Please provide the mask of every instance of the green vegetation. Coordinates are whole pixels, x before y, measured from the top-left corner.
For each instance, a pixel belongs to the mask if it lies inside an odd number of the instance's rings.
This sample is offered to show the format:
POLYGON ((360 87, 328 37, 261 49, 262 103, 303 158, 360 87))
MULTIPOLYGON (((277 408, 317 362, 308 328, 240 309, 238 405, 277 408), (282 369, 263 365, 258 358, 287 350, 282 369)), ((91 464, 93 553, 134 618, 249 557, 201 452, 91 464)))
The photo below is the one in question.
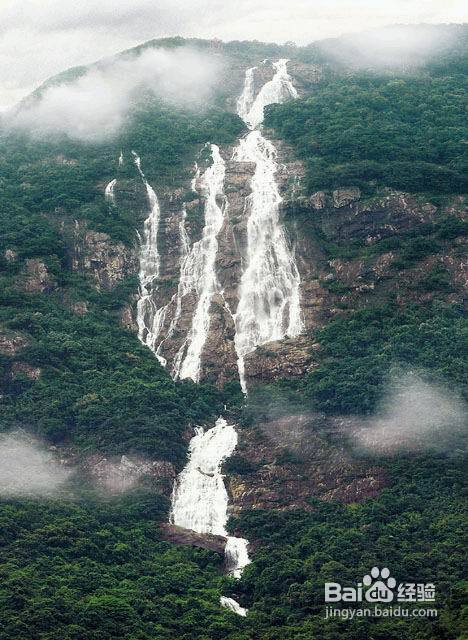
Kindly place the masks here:
POLYGON ((238 585, 220 574, 220 558, 215 554, 158 541, 156 524, 164 518, 165 503, 159 496, 142 492, 106 501, 89 494, 75 501, 4 501, 0 506, 2 557, 0 567, 0 622, 4 640, 112 640, 116 638, 150 640, 309 640, 316 637, 331 640, 341 638, 391 640, 460 640, 465 622, 460 612, 465 586, 461 569, 465 552, 463 537, 465 527, 463 492, 464 466, 458 458, 440 455, 400 458, 386 464, 389 484, 379 497, 360 504, 343 505, 310 500, 311 511, 276 512, 256 510, 245 512, 233 524, 252 540, 259 541, 253 560, 238 585), (388 566, 398 582, 433 582, 436 586, 437 618, 324 620, 324 581, 337 581, 353 587, 374 566, 388 566), (219 594, 232 594, 233 588, 243 605, 250 607, 246 620, 219 607, 219 594))
POLYGON ((466 192, 466 139, 465 102, 466 82, 461 74, 448 77, 380 77, 373 75, 354 75, 350 77, 339 77, 317 87, 313 97, 268 107, 265 124, 275 129, 276 134, 292 143, 307 165, 307 188, 310 193, 322 189, 331 189, 349 185, 357 186, 369 193, 382 186, 437 195, 441 194, 466 192))
POLYGON ((3 501, 0 507, 0 539, 2 547, 0 566, 0 621, 2 640, 112 640, 117 638, 147 640, 191 640, 195 638, 210 640, 222 640, 235 632, 239 625, 237 617, 219 606, 219 596, 226 579, 220 574, 220 559, 217 554, 158 541, 157 522, 165 518, 167 503, 153 494, 133 493, 126 498, 115 498, 107 502, 91 495, 73 502, 59 501, 3 501))
POLYGON ((390 302, 347 312, 331 321, 314 336, 321 346, 317 355, 320 366, 300 380, 281 381, 258 389, 252 399, 252 407, 264 405, 267 397, 270 404, 277 402, 280 409, 285 393, 290 402, 302 407, 331 413, 346 414, 365 414, 373 411, 382 395, 391 370, 398 368, 409 368, 422 371, 434 380, 442 380, 453 383, 461 389, 466 382, 466 322, 461 308, 436 301, 430 305, 407 304, 403 306, 390 302))
POLYGON ((262 540, 262 547, 256 551, 254 563, 246 569, 241 585, 245 599, 255 603, 249 614, 248 621, 254 631, 238 638, 269 640, 298 640, 351 638, 355 640, 416 640, 462 639, 467 624, 460 607, 467 591, 462 569, 465 552, 463 541, 465 522, 463 490, 464 465, 462 460, 445 455, 402 457, 385 464, 391 486, 378 497, 360 504, 342 505, 311 500, 311 512, 276 512, 256 510, 245 512, 234 522, 248 538, 262 540), (353 620, 324 619, 324 584, 327 580, 354 587, 373 566, 389 567, 397 582, 433 582, 436 586, 436 602, 424 606, 438 608, 438 618, 357 618, 353 620))
POLYGON ((334 227, 328 211, 323 213, 317 212, 311 217, 309 209, 303 212, 292 210, 289 215, 291 221, 298 222, 301 226, 301 232, 315 239, 328 259, 338 258, 343 259, 363 258, 368 260, 388 252, 394 252, 395 260, 394 267, 403 269, 411 267, 421 260, 431 255, 442 255, 454 247, 453 239, 461 238, 467 234, 468 226, 467 221, 450 214, 438 211, 436 220, 430 222, 418 223, 407 229, 400 229, 394 230, 386 228, 384 224, 380 225, 379 233, 383 236, 371 244, 367 244, 365 236, 341 238, 334 227))
MULTIPOLYGON (((206 384, 175 383, 135 335, 119 326, 119 313, 137 288, 136 277, 130 276, 111 291, 98 292, 84 276, 71 271, 71 245, 65 231, 76 218, 122 242, 131 243, 142 213, 124 204, 111 210, 102 197, 105 184, 116 176, 132 189, 140 180, 130 160, 131 149, 139 152, 147 179, 155 186, 184 187, 191 164, 205 142, 231 143, 244 127, 237 117, 213 106, 202 113, 179 112, 152 101, 135 110, 120 137, 109 144, 83 144, 66 139, 34 140, 0 132, 0 334, 23 337, 26 346, 16 355, 0 355, 0 430, 26 429, 53 443, 67 445, 84 455, 98 451, 111 455, 138 453, 182 466, 187 452, 183 434, 194 424, 212 421, 227 405, 249 429, 265 410, 315 410, 330 414, 369 414, 376 408, 392 369, 408 368, 461 388, 466 380, 463 356, 466 347, 462 311, 458 306, 436 300, 429 304, 414 304, 387 293, 366 308, 346 310, 317 333, 319 367, 299 381, 280 381, 255 390, 243 414, 239 408, 244 401, 236 380, 220 391, 206 384), (27 258, 41 259, 55 284, 45 293, 26 292, 21 284, 27 258), (14 368, 18 363, 42 371, 37 380, 14 368), (83 317, 71 311, 71 302, 86 302, 88 311, 83 317), (127 160, 122 168, 116 164, 121 148, 127 160)), ((369 466, 385 465, 389 486, 377 498, 350 505, 320 502, 310 497, 311 512, 246 511, 231 524, 256 544, 253 560, 239 583, 223 576, 221 559, 215 554, 160 541, 157 524, 167 519, 168 500, 147 488, 104 500, 79 481, 72 485, 73 499, 2 500, 0 504, 0 627, 2 640, 239 640, 461 640, 463 636, 462 601, 463 468, 458 449, 450 454, 408 455, 389 460, 369 459, 369 466), (327 579, 354 585, 373 565, 388 566, 397 581, 436 583, 438 619, 327 621, 323 619, 323 584, 327 579), (220 607, 219 595, 234 596, 251 611, 245 620, 220 607)), ((467 188, 462 178, 464 129, 459 53, 448 53, 417 78, 368 75, 333 76, 329 67, 313 98, 269 108, 266 122, 294 146, 308 166, 308 191, 356 184, 369 196, 385 186, 429 194, 433 200, 467 188)), ((320 231, 319 214, 307 223, 300 212, 292 216, 312 232, 326 257, 370 258, 386 251, 396 251, 395 269, 408 269, 426 256, 445 253, 464 230, 464 224, 453 214, 388 237, 368 247, 362 239, 341 240, 320 231)), ((224 52, 245 64, 253 58, 284 55, 300 61, 330 62, 324 49, 234 42, 223 46, 224 52)), ((447 271, 438 263, 415 286, 442 295, 452 287, 447 271)), ((226 462, 224 472, 245 475, 245 483, 257 469, 240 451, 226 462)), ((284 448, 275 464, 295 463, 295 454, 284 448)), ((326 286, 339 295, 347 292, 344 284, 333 280, 326 286)), ((181 46, 183 39, 162 40, 164 46, 181 46)), ((57 82, 73 78, 82 68, 65 73, 57 82)))
MULTIPOLYGON (((80 318, 54 301, 52 296, 25 295, 7 291, 2 300, 4 306, 0 319, 3 325, 27 338, 30 344, 21 352, 21 361, 42 370, 39 380, 32 380, 24 376, 14 376, 6 385, 6 395, 0 409, 3 430, 20 426, 33 431, 55 442, 69 442, 83 449, 119 454, 134 451, 180 463, 185 459, 186 447, 181 435, 188 425, 209 419, 222 409, 222 393, 206 385, 201 387, 188 382, 175 384, 150 352, 140 344, 136 336, 121 329, 110 313, 89 313, 80 318)), ((6 359, 6 366, 10 367, 10 359, 6 359)))
POLYGON ((0 130, 0 145, 2 149, 0 160, 0 222, 10 247, 24 251, 26 242, 31 240, 44 250, 43 232, 37 233, 46 216, 58 224, 64 218, 75 218, 87 221, 92 229, 108 233, 113 237, 128 243, 134 241, 134 229, 140 222, 135 211, 124 205, 110 211, 103 197, 104 187, 113 177, 140 182, 132 161, 131 150, 135 150, 140 156, 145 174, 156 190, 163 185, 186 186, 189 180, 188 172, 201 148, 209 141, 215 143, 231 143, 242 130, 244 125, 236 115, 214 108, 199 113, 175 110, 153 100, 140 107, 136 107, 129 117, 127 125, 116 139, 107 143, 86 144, 62 136, 36 140, 24 135, 0 130), (124 167, 118 167, 117 159, 122 149, 125 155, 124 167))

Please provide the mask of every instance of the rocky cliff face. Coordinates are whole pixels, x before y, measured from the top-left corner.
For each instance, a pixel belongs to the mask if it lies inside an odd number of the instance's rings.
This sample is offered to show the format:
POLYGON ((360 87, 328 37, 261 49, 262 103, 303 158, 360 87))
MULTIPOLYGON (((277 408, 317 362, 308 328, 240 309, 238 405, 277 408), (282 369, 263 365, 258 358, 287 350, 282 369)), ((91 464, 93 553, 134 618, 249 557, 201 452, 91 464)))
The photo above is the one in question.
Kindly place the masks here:
MULTIPOLYGON (((317 330, 344 310, 371 303, 391 291, 403 299, 428 300, 434 293, 420 285, 430 271, 443 270, 448 285, 444 294, 450 302, 460 302, 468 279, 466 254, 461 241, 445 252, 431 253, 402 266, 400 253, 406 238, 418 237, 446 216, 463 217, 463 201, 456 199, 440 208, 411 195, 388 190, 373 199, 366 198, 352 185, 331 191, 307 195, 304 188, 305 169, 285 142, 273 140, 278 153, 276 178, 282 198, 281 214, 301 278, 301 308, 304 327, 303 335, 265 344, 245 357, 247 386, 287 377, 303 376, 317 366, 317 330)), ((351 457, 342 439, 332 436, 339 426, 319 415, 293 415, 264 421, 253 430, 241 430, 238 455, 244 462, 244 471, 230 471, 228 484, 234 513, 243 508, 310 508, 310 497, 355 502, 376 494, 387 482, 380 467, 371 467, 351 457)), ((246 256, 246 199, 250 196, 254 163, 233 161, 233 147, 226 145, 219 150, 226 166, 224 194, 217 199, 224 212, 224 223, 219 233, 215 267, 218 285, 209 309, 210 328, 202 353, 201 378, 220 386, 238 378, 237 358, 234 346, 234 315, 237 309, 239 284, 246 256)), ((151 296, 156 309, 165 309, 161 316, 161 355, 166 361, 169 372, 189 331, 196 304, 195 295, 185 295, 178 311, 175 302, 180 282, 180 265, 188 246, 200 240, 203 226, 205 197, 197 179, 191 188, 188 179, 184 189, 150 182, 159 199, 161 211, 158 238, 160 271, 151 296), (169 330, 177 312, 180 316, 175 331, 169 330)), ((110 291, 129 276, 137 277, 139 266, 139 241, 125 243, 111 239, 110 235, 90 229, 82 220, 62 225, 73 270, 86 275, 97 291, 110 291)), ((162 489, 169 497, 174 471, 133 466, 126 460, 110 462, 104 459, 92 462, 93 473, 104 486, 122 488, 136 484, 141 477, 162 473, 162 489)), ((113 191, 113 206, 130 211, 140 232, 150 207, 141 177, 135 169, 133 177, 118 178, 113 191)), ((29 259, 17 281, 26 291, 51 292, 57 286, 44 263, 29 259)), ((317 66, 291 63, 289 70, 299 94, 309 93, 323 72, 317 66)), ((233 112, 244 79, 245 67, 236 62, 226 83, 226 103, 233 112)), ((136 333, 136 307, 138 287, 120 311, 120 323, 136 333)), ((0 351, 14 353, 23 347, 20 336, 3 336, 0 351)), ((257 89, 272 78, 272 67, 264 64, 254 73, 254 84, 257 89)), ((202 150, 197 158, 199 174, 208 168, 207 155, 202 150)), ((87 313, 87 303, 74 301, 71 308, 78 316, 87 313)), ((18 363, 16 373, 36 378, 41 372, 21 370, 18 363)), ((186 173, 196 178, 195 168, 186 167, 186 173)), ((180 538, 180 532, 170 530, 166 535, 180 538)), ((133 165, 133 159, 127 156, 124 161, 133 165)), ((4 258, 15 261, 14 254, 4 258)), ((104 195, 105 185, 98 185, 104 195)))
POLYGON ((294 414, 266 420, 256 425, 255 429, 242 430, 234 464, 229 467, 228 487, 231 498, 231 508, 233 515, 244 508, 269 509, 311 508, 311 499, 335 500, 347 503, 358 502, 376 495, 386 484, 384 470, 377 465, 372 466, 352 456, 342 436, 347 430, 346 422, 353 423, 343 418, 328 418, 319 414, 294 414))
POLYGON ((72 270, 86 274, 91 278, 97 291, 110 290, 117 284, 130 274, 134 274, 138 269, 138 250, 135 242, 133 246, 127 246, 122 242, 113 241, 108 234, 89 230, 83 223, 75 222, 74 239, 72 250, 72 270))
MULTIPOLYGON (((301 278, 301 307, 305 330, 302 336, 262 345, 246 357, 246 376, 248 385, 280 378, 303 375, 316 366, 314 355, 319 346, 314 338, 315 330, 346 308, 368 304, 391 289, 410 299, 428 300, 434 293, 421 291, 416 285, 433 269, 443 270, 448 280, 447 300, 460 303, 467 280, 467 266, 462 243, 440 255, 429 255, 399 269, 397 260, 402 237, 416 236, 447 215, 463 218, 463 201, 455 199, 441 208, 411 195, 388 190, 375 199, 363 198, 358 188, 348 187, 307 196, 304 192, 304 168, 285 143, 273 140, 278 152, 277 180, 283 200, 281 210, 301 278), (330 258, 328 247, 332 246, 336 257, 330 258), (396 247, 386 251, 385 246, 396 247)), ((238 377, 234 338, 234 320, 238 299, 238 290, 246 248, 246 218, 244 209, 255 167, 253 163, 232 161, 233 147, 225 147, 220 150, 226 164, 225 195, 219 202, 225 211, 225 221, 218 235, 218 249, 215 266, 219 287, 210 305, 210 329, 202 354, 201 377, 220 386, 238 377)), ((193 190, 154 185, 160 202, 161 214, 158 243, 161 260, 160 274, 153 296, 155 308, 166 308, 162 322, 160 354, 166 359, 169 372, 189 331, 196 303, 192 294, 184 296, 176 331, 169 331, 176 309, 175 301, 180 279, 180 266, 187 239, 191 246, 201 238, 204 213, 204 197, 198 185, 193 190), (182 223, 187 236, 181 234, 182 223)), ((112 241, 108 235, 90 230, 83 223, 77 222, 73 232, 72 266, 75 270, 88 274, 98 290, 110 290, 127 275, 136 275, 138 271, 138 245, 112 241)), ((114 190, 115 205, 133 209, 140 226, 148 212, 148 205, 139 175, 133 179, 118 180, 114 190)), ((26 287, 51 288, 54 284, 39 265, 28 265, 26 287)), ((136 292, 121 312, 121 323, 136 332, 135 311, 136 292)), ((208 165, 203 153, 199 159, 199 169, 202 173, 208 165)), ((319 71, 310 71, 309 82, 316 82, 319 71)), ((258 82, 263 84, 269 72, 267 67, 258 82)))
POLYGON ((224 552, 226 544, 226 537, 206 533, 200 534, 188 529, 183 528, 176 525, 166 524, 160 524, 160 535, 161 539, 172 543, 198 547, 218 553, 224 556, 224 552))

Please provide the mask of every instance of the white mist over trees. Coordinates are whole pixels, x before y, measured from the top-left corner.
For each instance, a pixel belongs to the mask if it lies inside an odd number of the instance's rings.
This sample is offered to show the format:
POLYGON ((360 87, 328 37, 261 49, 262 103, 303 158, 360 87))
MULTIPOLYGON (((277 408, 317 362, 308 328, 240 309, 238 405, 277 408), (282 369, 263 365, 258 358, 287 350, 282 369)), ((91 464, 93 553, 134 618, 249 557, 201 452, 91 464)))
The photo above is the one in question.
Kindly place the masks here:
POLYGON ((0 496, 5 497, 38 496, 51 496, 59 490, 68 478, 71 472, 62 466, 54 458, 51 452, 47 451, 38 441, 24 433, 17 432, 0 435, 0 496))
POLYGON ((83 75, 72 82, 49 86, 20 106, 17 110, 6 115, 6 123, 35 135, 62 134, 87 142, 99 142, 113 137, 123 125, 132 105, 137 104, 144 93, 150 92, 167 103, 184 108, 203 108, 218 79, 221 66, 220 59, 185 47, 177 50, 157 49, 144 50, 139 56, 131 55, 101 62, 91 68, 83 75))
POLYGON ((387 391, 374 417, 370 418, 356 433, 355 440, 358 446, 370 451, 387 454, 403 450, 416 450, 429 449, 443 451, 449 449, 466 428, 466 405, 457 393, 444 387, 429 383, 414 375, 408 374, 401 378, 391 380, 387 391))

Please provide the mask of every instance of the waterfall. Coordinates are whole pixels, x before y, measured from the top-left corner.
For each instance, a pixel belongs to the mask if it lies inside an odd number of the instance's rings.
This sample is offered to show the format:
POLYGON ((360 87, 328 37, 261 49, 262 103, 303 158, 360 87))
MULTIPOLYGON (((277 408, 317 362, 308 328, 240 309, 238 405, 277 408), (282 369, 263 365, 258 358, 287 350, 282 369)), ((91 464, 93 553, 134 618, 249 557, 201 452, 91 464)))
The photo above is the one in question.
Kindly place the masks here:
POLYGON ((162 310, 156 308, 153 299, 153 295, 159 275, 160 265, 160 258, 158 250, 158 236, 160 217, 160 209, 158 199, 153 189, 146 179, 141 167, 140 157, 132 150, 135 165, 140 175, 146 190, 149 207, 149 213, 144 223, 143 233, 141 237, 139 280, 140 288, 140 295, 137 305, 137 322, 139 339, 155 352, 155 344, 161 329, 164 315, 162 310))
MULTIPOLYGON (((227 518, 228 496, 221 471, 222 462, 233 453, 238 441, 237 433, 234 426, 227 423, 221 416, 212 428, 205 431, 199 426, 189 444, 189 461, 176 480, 173 491, 170 523, 201 533, 209 533, 227 537, 225 554, 228 571, 235 577, 240 577, 243 568, 250 562, 247 551, 248 541, 228 535, 226 528, 227 518)), ((239 609, 238 613, 243 616, 247 611, 235 603, 239 609)), ((232 599, 225 599, 234 602, 232 599)))
POLYGON ((242 607, 233 599, 225 596, 221 596, 220 601, 222 606, 229 609, 235 613, 244 617, 247 615, 248 610, 242 607))
POLYGON ((115 204, 115 196, 114 191, 117 180, 113 179, 106 185, 104 193, 105 200, 111 204, 115 204))
POLYGON ((251 562, 248 553, 248 543, 247 539, 228 536, 225 551, 225 559, 228 572, 237 578, 241 577, 243 569, 251 562))
POLYGON ((186 293, 191 290, 196 291, 197 301, 190 330, 175 359, 173 369, 173 378, 190 378, 195 382, 199 382, 202 351, 208 335, 210 324, 210 316, 209 311, 213 295, 217 288, 217 281, 215 264, 218 247, 217 236, 223 225, 225 212, 224 191, 225 163, 216 145, 210 145, 212 160, 212 164, 204 173, 199 180, 200 188, 205 200, 205 221, 201 240, 195 243, 181 266, 180 283, 186 293), (223 197, 223 202, 219 204, 218 197, 223 197))
POLYGON ((161 352, 165 342, 173 336, 182 312, 182 300, 189 288, 187 284, 188 280, 185 273, 185 267, 190 251, 190 241, 186 229, 186 221, 187 213, 184 205, 179 223, 180 250, 181 252, 180 262, 181 264, 179 281, 177 291, 166 305, 157 310, 158 322, 157 330, 153 333, 154 349, 156 355, 163 366, 167 366, 167 360, 162 356, 161 352), (167 313, 174 306, 174 313, 166 333, 162 340, 156 345, 157 340, 162 330, 167 313))
POLYGON ((269 104, 281 102, 290 97, 296 97, 297 93, 287 72, 287 59, 282 59, 273 64, 275 71, 274 78, 264 84, 255 98, 253 92, 254 68, 247 70, 243 92, 237 103, 238 114, 252 131, 241 140, 233 155, 233 160, 255 163, 255 172, 251 182, 251 193, 246 202, 246 209, 248 213, 245 264, 239 288, 239 301, 235 316, 235 346, 238 359, 238 367, 242 390, 246 393, 244 357, 258 346, 269 342, 299 335, 303 329, 300 310, 300 278, 293 254, 290 249, 282 226, 279 219, 279 206, 282 200, 275 178, 277 167, 276 159, 277 153, 273 144, 263 137, 259 128, 263 120, 264 107, 269 104))
POLYGON ((246 70, 243 91, 237 101, 237 112, 241 119, 247 122, 249 118, 249 114, 254 101, 254 72, 257 67, 253 67, 246 70))
MULTIPOLYGON (((234 316, 235 330, 235 345, 242 388, 245 393, 244 357, 259 345, 299 334, 303 328, 300 311, 299 274, 279 218, 280 193, 275 178, 277 169, 276 150, 273 144, 262 136, 260 129, 265 106, 297 95, 287 71, 287 60, 280 60, 274 64, 275 76, 262 87, 255 98, 254 67, 246 71, 244 90, 237 103, 238 113, 250 129, 248 135, 240 140, 233 156, 234 161, 255 163, 255 171, 251 183, 251 193, 246 200, 247 224, 247 241, 237 309, 234 316)), ((159 275, 160 262, 157 245, 160 214, 157 197, 143 174, 139 157, 133 152, 135 164, 146 188, 150 209, 141 240, 140 287, 137 315, 140 339, 151 348, 162 363, 166 364, 162 351, 164 342, 173 336, 182 314, 183 300, 188 294, 196 300, 189 329, 172 362, 172 375, 175 380, 189 378, 199 383, 202 353, 210 330, 210 307, 215 293, 222 293, 216 276, 216 262, 219 234, 225 221, 226 201, 224 193, 225 163, 217 146, 210 144, 212 163, 201 176, 197 166, 191 188, 204 196, 204 226, 201 239, 191 245, 186 229, 186 212, 184 207, 179 225, 181 254, 178 290, 164 307, 156 308, 153 297, 155 282, 159 275), (161 339, 169 310, 172 320, 161 339)), ((228 517, 228 496, 221 470, 224 460, 232 454, 238 442, 236 429, 220 416, 211 429, 197 428, 189 445, 188 462, 174 483, 170 517, 170 523, 201 533, 209 533, 226 537, 225 564, 230 574, 238 578, 249 563, 248 540, 228 535, 226 528, 228 517)), ((248 613, 234 599, 222 596, 220 601, 223 606, 244 617, 248 613)))
POLYGON ((194 436, 191 440, 189 446, 189 461, 179 476, 174 489, 171 514, 170 519, 173 524, 201 533, 211 533, 216 535, 227 536, 226 528, 228 497, 221 472, 222 462, 232 454, 237 444, 237 434, 233 425, 229 425, 224 418, 218 418, 214 427, 206 431, 201 428, 197 428, 194 436))
POLYGON ((217 289, 217 282, 215 264, 218 247, 217 236, 224 223, 224 186, 225 164, 217 146, 213 144, 210 147, 212 163, 201 176, 197 164, 191 187, 194 192, 199 189, 205 199, 204 216, 204 226, 201 239, 190 246, 190 241, 186 229, 186 210, 184 206, 179 227, 181 252, 178 287, 177 291, 166 305, 158 308, 154 301, 154 282, 159 274, 159 256, 157 246, 157 236, 160 213, 156 195, 146 180, 142 171, 139 157, 134 153, 135 163, 146 187, 151 207, 151 214, 145 222, 140 263, 140 282, 141 294, 137 306, 137 318, 140 339, 153 351, 163 366, 168 364, 162 353, 164 345, 174 334, 182 313, 182 302, 187 294, 193 294, 196 301, 190 328, 173 360, 171 374, 174 379, 190 378, 199 383, 202 351, 209 332, 210 322, 209 311, 213 295, 217 289), (166 331, 162 336, 167 314, 172 309, 172 318, 166 331), (219 197, 223 197, 223 202, 218 203, 219 197))

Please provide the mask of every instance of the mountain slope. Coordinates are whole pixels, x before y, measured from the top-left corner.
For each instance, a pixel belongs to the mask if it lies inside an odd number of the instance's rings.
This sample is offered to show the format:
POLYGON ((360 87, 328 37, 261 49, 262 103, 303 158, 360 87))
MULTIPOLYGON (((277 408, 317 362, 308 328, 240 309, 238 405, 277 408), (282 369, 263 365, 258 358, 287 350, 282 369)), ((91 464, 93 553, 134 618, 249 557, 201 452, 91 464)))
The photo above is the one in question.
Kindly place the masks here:
MULTIPOLYGON (((1 429, 32 431, 80 470, 64 491, 53 499, 8 496, 1 502, 5 549, 2 595, 2 625, 9 638, 197 638, 241 640, 280 638, 459 638, 463 632, 460 615, 463 446, 453 418, 431 437, 439 445, 428 451, 424 435, 398 452, 355 446, 366 420, 390 420, 379 406, 397 377, 412 390, 414 383, 461 388, 464 381, 462 301, 466 283, 461 146, 461 58, 466 38, 464 27, 440 27, 440 44, 415 65, 379 66, 350 56, 347 39, 304 47, 175 39, 150 42, 122 55, 125 59, 149 50, 191 48, 223 62, 218 83, 204 108, 179 108, 148 91, 140 93, 115 138, 89 142, 63 134, 40 138, 2 128, 0 213, 2 218, 0 348, 2 368, 1 429), (264 138, 277 149, 275 180, 281 199, 278 218, 299 273, 303 332, 260 345, 245 356, 248 400, 240 392, 232 310, 236 308, 246 256, 248 203, 258 163, 232 156, 249 131, 235 110, 250 66, 254 98, 275 76, 275 67, 264 59, 290 58, 286 68, 299 99, 268 107, 264 138), (207 203, 223 211, 214 269, 219 286, 208 307, 210 326, 201 359, 201 384, 173 379, 151 351, 137 339, 141 243, 149 213, 148 184, 157 199, 160 219, 157 246, 161 266, 147 293, 156 312, 177 298, 184 253, 182 222, 191 247, 203 241, 207 203), (167 520, 173 474, 182 468, 194 425, 210 427, 221 412, 239 426, 239 448, 224 466, 233 516, 228 530, 251 540, 252 560, 239 583, 221 574, 222 560, 218 553, 163 542, 157 525, 167 520), (399 580, 437 583, 438 620, 323 620, 323 584, 327 579, 352 584, 372 567, 390 564, 399 580), (115 463, 120 456, 164 466, 123 497, 103 495, 93 481, 103 459, 115 463), (215 144, 225 168, 224 193, 210 192, 202 179, 212 166, 213 148, 215 144), (235 596, 250 612, 245 620, 219 607, 219 595, 235 596)), ((187 294, 176 330, 161 353, 171 363, 187 337, 198 304, 194 293, 187 294)), ((30 99, 35 103, 49 87, 74 82, 88 71, 80 68, 51 80, 30 99)), ((165 338, 174 315, 168 314, 161 337, 165 338)))

